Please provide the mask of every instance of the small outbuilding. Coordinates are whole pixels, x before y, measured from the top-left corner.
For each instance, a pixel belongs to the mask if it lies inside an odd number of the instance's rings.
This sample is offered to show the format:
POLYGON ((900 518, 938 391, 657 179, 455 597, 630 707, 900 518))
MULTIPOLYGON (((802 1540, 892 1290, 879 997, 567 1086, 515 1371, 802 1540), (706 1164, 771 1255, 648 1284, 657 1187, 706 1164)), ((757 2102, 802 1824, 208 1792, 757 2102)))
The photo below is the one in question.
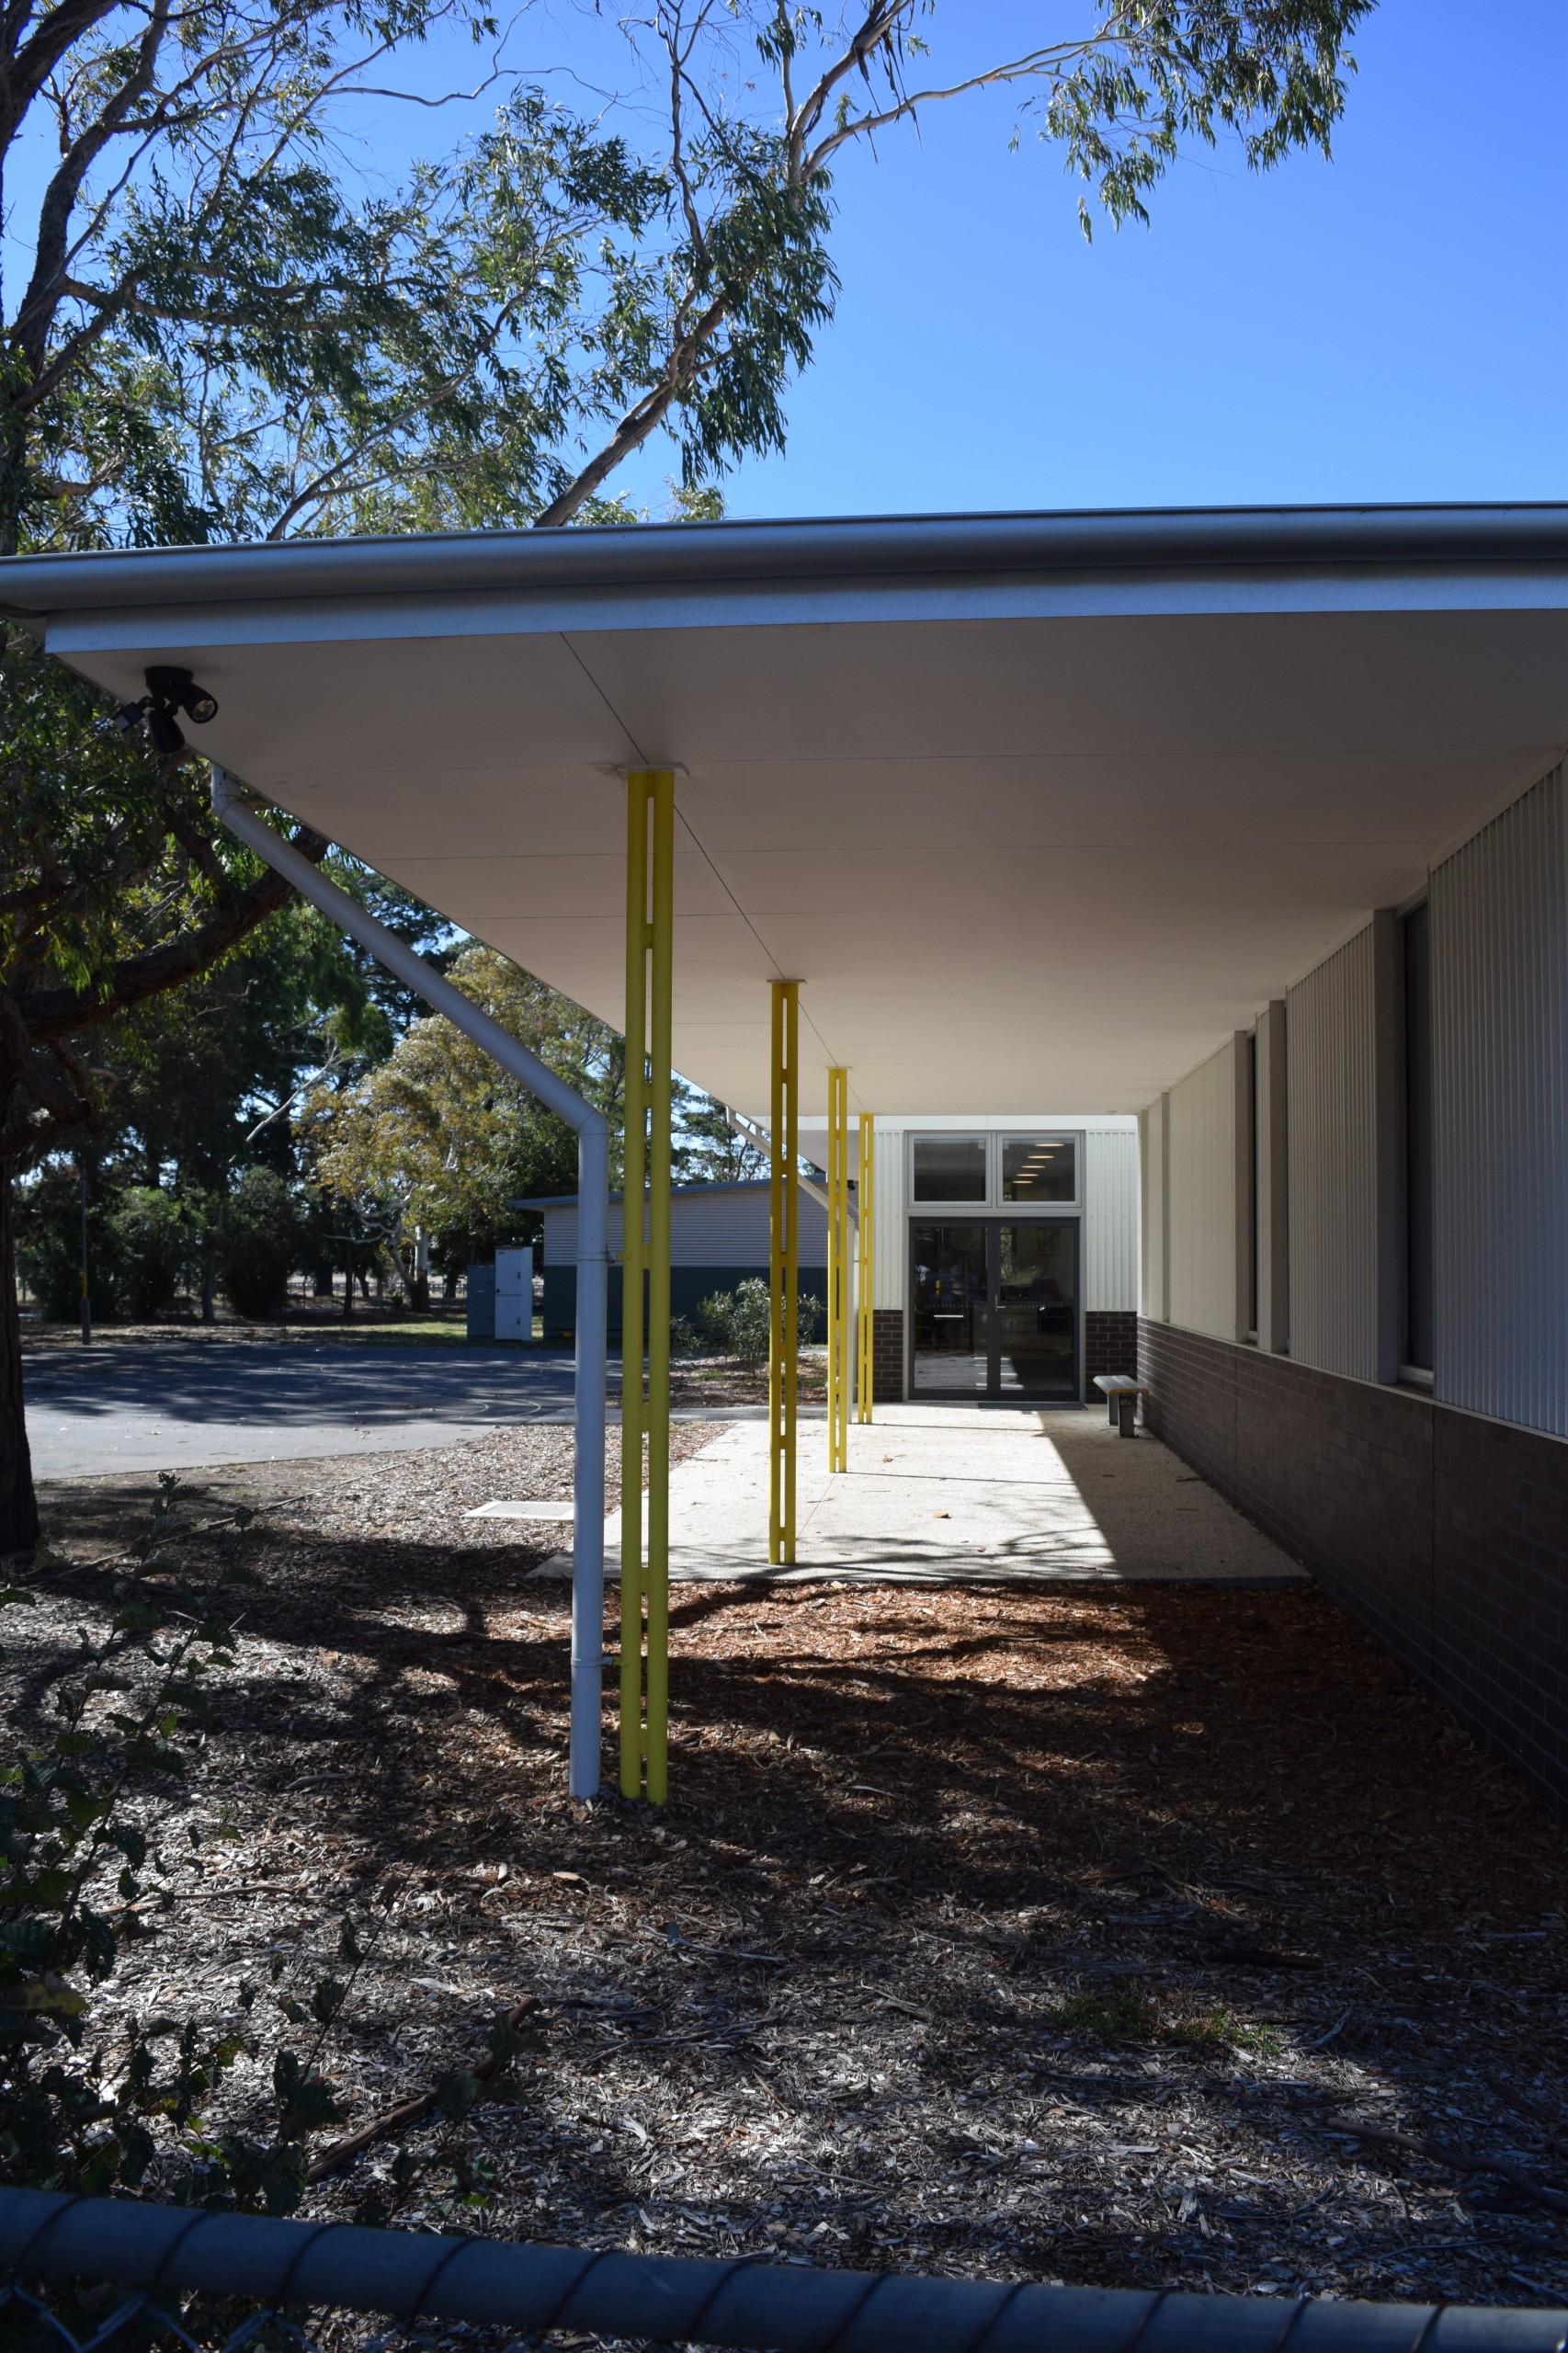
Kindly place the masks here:
MULTIPOLYGON (((769 1182, 766 1179, 673 1188, 671 1195, 671 1314, 694 1321, 699 1302, 720 1292, 733 1293, 743 1281, 769 1277, 769 1182)), ((529 1199, 516 1205, 540 1213, 543 1231, 543 1338, 546 1344, 571 1341, 575 1332, 577 1196, 571 1194, 529 1199)), ((811 1196, 802 1196, 800 1206, 799 1292, 825 1300, 827 1255, 826 1210, 811 1196)), ((622 1317, 623 1195, 611 1195, 609 1216, 608 1334, 612 1347, 620 1343, 622 1317)))

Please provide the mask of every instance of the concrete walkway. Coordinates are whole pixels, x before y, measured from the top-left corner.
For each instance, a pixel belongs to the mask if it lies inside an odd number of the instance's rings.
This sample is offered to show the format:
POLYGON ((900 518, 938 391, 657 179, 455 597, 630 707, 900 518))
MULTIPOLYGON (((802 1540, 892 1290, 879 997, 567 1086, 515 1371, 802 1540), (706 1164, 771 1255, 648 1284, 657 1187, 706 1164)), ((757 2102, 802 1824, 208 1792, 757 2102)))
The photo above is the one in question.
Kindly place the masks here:
MULTIPOLYGON (((1032 1411, 913 1404, 878 1407, 872 1427, 850 1426, 846 1473, 827 1473, 825 1426, 802 1426, 798 1461, 797 1557, 793 1570, 769 1570, 767 1555, 768 1485, 767 1427, 755 1422, 732 1427, 710 1449, 675 1466, 671 1480, 671 1578, 687 1583, 744 1578, 927 1583, 1183 1580, 1255 1582, 1302 1581, 1305 1573, 1148 1432, 1122 1441, 1097 1411, 1032 1411)), ((570 1574, 570 1555, 557 1554, 536 1574, 570 1574)), ((619 1514, 607 1524, 607 1540, 619 1548, 619 1514)))

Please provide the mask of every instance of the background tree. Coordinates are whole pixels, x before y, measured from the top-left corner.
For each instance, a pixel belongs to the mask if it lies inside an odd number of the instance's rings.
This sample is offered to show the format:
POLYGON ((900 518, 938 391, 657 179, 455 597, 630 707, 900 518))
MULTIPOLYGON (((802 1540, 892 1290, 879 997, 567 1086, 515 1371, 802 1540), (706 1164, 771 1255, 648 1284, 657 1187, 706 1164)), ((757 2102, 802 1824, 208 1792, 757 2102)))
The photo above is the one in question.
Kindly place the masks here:
MULTIPOLYGON (((413 1022, 386 1061, 346 1086, 327 1080, 312 1090, 301 1113, 301 1127, 312 1175, 324 1192, 369 1224, 378 1221, 408 1292, 414 1288, 410 1240, 416 1226, 436 1239, 437 1255, 462 1264, 503 1243, 538 1238, 539 1218, 512 1207, 521 1198, 576 1190, 575 1134, 444 1018, 433 1016, 413 1022)), ((624 1045, 620 1036, 490 948, 470 947, 452 962, 449 978, 605 1112, 619 1137, 624 1107, 624 1045)))

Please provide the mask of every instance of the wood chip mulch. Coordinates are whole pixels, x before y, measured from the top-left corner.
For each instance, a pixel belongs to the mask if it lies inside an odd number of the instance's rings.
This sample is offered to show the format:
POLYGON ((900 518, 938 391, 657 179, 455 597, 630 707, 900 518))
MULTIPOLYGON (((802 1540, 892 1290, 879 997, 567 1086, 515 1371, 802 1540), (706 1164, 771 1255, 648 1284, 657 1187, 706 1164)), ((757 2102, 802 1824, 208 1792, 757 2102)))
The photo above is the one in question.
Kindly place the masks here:
MULTIPOLYGON (((1508 2160, 1549 2188, 1568 2188, 1562 1832, 1314 1589, 681 1588, 672 1607, 672 1798, 666 1809, 564 1794, 568 1590, 524 1581, 559 1536, 458 1517, 469 1498, 563 1491, 571 1432, 536 1427, 452 1449, 199 1475, 212 1501, 258 1495, 280 1537, 189 1798, 196 1823, 231 1808, 244 1835, 155 1938, 130 1952, 103 2014, 185 2006, 216 2018, 281 1955, 281 1996, 333 1971, 345 1915, 367 1953, 326 2059, 350 2129, 477 2058, 494 2013, 537 1994, 546 2033, 518 2107, 480 2107, 461 2130, 487 2204, 458 2213, 462 2227, 546 2241, 1103 2284, 1527 2304, 1568 2302, 1565 2224, 1507 2182, 1346 2135, 1347 2118, 1508 2160)), ((46 1579, 41 1610, 7 1619, 7 1668, 25 1720, 43 1666, 103 1605, 99 1578, 78 1566, 46 1579)), ((47 1495, 54 1540, 85 1563, 127 1493, 86 1481, 47 1495)), ((401 2145, 382 2142, 310 2193, 307 2212, 347 2215, 401 2145)), ((429 2175, 392 2219, 440 2228, 455 2211, 429 2175)), ((263 2096, 264 2070, 240 2068, 236 2113, 263 2096)), ((420 2154, 449 2130, 436 2119, 403 2137, 420 2154)), ((683 1451, 714 1432, 684 1425, 683 1451)))

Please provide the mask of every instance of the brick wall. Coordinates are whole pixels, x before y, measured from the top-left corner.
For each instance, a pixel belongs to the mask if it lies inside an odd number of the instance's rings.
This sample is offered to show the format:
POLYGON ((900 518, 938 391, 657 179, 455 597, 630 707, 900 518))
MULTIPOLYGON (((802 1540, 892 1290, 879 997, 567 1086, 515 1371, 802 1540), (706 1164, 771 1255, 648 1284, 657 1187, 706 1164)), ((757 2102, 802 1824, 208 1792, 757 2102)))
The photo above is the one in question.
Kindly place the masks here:
POLYGON ((904 1370, 904 1312, 901 1309, 873 1309, 873 1402, 901 1402, 903 1396, 904 1370))
POLYGON ((1150 1427, 1299 1562, 1485 1745, 1514 1765, 1561 1811, 1568 1813, 1568 1442, 1437 1404, 1419 1392, 1353 1381, 1153 1322, 1139 1325, 1140 1372, 1151 1388, 1145 1407, 1150 1427))
POLYGON ((1135 1312, 1085 1311, 1084 1339, 1084 1389, 1086 1402, 1096 1402, 1100 1394, 1092 1388, 1096 1375, 1132 1374, 1137 1369, 1139 1320, 1135 1312))

